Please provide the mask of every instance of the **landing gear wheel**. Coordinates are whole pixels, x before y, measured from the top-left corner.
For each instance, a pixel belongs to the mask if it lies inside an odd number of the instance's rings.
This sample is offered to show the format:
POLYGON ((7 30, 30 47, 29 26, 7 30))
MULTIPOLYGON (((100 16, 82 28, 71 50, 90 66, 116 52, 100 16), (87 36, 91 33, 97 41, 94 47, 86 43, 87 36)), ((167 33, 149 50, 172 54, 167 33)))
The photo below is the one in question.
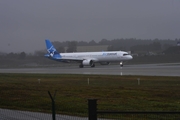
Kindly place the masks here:
POLYGON ((92 65, 91 66, 91 67, 95 67, 95 64, 94 64, 92 65))
POLYGON ((84 67, 81 63, 79 66, 79 68, 83 68, 84 67))

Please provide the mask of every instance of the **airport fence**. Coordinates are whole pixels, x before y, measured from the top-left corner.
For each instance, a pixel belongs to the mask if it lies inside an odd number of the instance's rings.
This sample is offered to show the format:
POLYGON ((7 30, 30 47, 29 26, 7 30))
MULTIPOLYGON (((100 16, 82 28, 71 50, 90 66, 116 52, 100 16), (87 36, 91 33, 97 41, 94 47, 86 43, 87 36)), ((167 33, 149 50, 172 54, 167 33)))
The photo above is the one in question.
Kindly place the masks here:
POLYGON ((119 111, 103 110, 98 110, 97 107, 97 99, 88 99, 88 120, 105 120, 110 119, 117 120, 115 119, 122 120, 155 120, 179 120, 180 118, 180 111, 119 111))
MULTIPOLYGON (((68 111, 65 109, 68 109, 72 111, 74 111, 78 110, 78 106, 71 108, 72 105, 66 105, 67 107, 62 108, 62 106, 60 106, 53 103, 51 103, 57 106, 52 107, 53 108, 55 108, 53 112, 53 109, 52 109, 52 113, 34 112, 26 111, 12 110, 4 109, 0 109, 0 120, 7 120, 11 119, 20 120, 41 120, 39 119, 48 120, 179 120, 180 118, 180 112, 178 111, 122 111, 104 110, 98 109, 99 107, 100 109, 103 104, 97 104, 97 99, 88 99, 88 102, 86 101, 84 101, 84 105, 85 103, 87 106, 86 110, 83 111, 88 111, 80 114, 76 114, 67 115, 67 113, 63 111, 68 111), (61 108, 60 112, 59 109, 59 108, 61 108)), ((74 103, 74 104, 78 104, 75 100, 74 103)), ((49 102, 48 106, 51 107, 50 105, 50 103, 49 102)))

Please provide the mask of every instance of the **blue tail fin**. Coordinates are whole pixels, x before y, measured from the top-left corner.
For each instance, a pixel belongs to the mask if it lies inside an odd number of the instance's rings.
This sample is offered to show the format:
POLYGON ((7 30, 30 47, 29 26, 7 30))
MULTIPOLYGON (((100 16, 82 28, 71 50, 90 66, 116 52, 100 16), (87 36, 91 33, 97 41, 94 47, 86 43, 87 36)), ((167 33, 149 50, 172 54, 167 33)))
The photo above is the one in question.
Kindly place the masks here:
POLYGON ((48 52, 51 57, 55 55, 55 54, 59 54, 53 45, 50 40, 45 40, 46 46, 48 52))

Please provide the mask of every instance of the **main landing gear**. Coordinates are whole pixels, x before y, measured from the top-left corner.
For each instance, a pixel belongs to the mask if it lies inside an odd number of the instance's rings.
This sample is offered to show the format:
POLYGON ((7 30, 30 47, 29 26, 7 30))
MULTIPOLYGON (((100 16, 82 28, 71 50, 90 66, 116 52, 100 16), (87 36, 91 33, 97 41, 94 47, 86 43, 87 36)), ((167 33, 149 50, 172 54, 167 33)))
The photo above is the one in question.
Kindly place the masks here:
MULTIPOLYGON (((85 65, 81 64, 80 63, 79 68, 83 68, 84 66, 85 65)), ((90 64, 91 67, 95 67, 95 66, 94 62, 91 66, 90 64)))
POLYGON ((95 66, 94 62, 91 66, 91 67, 95 67, 95 66))
POLYGON ((81 65, 80 63, 79 68, 83 68, 84 67, 82 63, 81 65))

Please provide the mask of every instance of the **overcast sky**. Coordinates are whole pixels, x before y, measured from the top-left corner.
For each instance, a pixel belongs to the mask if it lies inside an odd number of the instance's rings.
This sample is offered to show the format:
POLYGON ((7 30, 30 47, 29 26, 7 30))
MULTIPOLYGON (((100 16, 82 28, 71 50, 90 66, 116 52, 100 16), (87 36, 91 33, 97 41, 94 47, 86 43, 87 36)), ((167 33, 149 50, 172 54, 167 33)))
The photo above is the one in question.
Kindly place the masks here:
POLYGON ((32 52, 36 50, 40 50, 45 49, 45 45, 44 40, 49 39, 52 41, 70 41, 74 40, 81 41, 88 41, 92 40, 99 41, 104 38, 110 40, 118 38, 128 38, 151 39, 159 38, 160 39, 171 39, 180 38, 180 0, 0 0, 0 51, 12 52, 32 52))

